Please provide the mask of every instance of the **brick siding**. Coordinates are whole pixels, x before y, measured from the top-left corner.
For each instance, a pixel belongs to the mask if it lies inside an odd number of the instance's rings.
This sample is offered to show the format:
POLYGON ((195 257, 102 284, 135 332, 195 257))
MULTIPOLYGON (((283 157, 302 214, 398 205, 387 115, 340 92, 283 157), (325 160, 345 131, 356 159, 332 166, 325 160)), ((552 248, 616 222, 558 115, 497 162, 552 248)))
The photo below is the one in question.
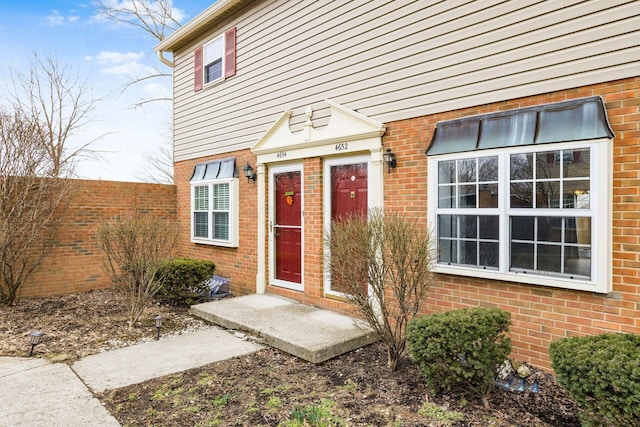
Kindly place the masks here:
MULTIPOLYGON (((423 314, 471 306, 498 306, 512 313, 511 337, 514 345, 513 356, 549 370, 548 346, 553 341, 566 336, 612 332, 640 332, 640 77, 545 94, 406 120, 388 123, 382 143, 396 154, 397 168, 388 173, 384 170, 385 208, 400 211, 427 223, 427 159, 424 152, 430 143, 436 125, 439 121, 596 95, 604 98, 610 122, 615 134, 613 157, 614 188, 613 193, 613 294, 607 295, 456 276, 439 275, 424 308, 423 314)), ((190 213, 189 180, 196 163, 221 157, 236 156, 239 169, 248 161, 255 168, 255 156, 248 150, 218 156, 180 162, 175 167, 179 215, 182 232, 181 254, 186 256, 215 261, 219 274, 231 276, 231 291, 239 295, 255 292, 257 237, 257 184, 240 177, 240 247, 231 249, 190 243, 189 235, 190 213)), ((304 293, 268 286, 267 292, 291 297, 303 302, 343 312, 352 312, 352 307, 339 299, 323 297, 322 249, 322 159, 312 158, 303 160, 305 201, 304 224, 305 229, 304 244, 304 293)))
POLYGON ((72 180, 76 185, 75 194, 59 235, 58 242, 52 251, 22 290, 21 297, 42 297, 80 292, 111 287, 111 283, 103 271, 101 254, 94 239, 97 226, 102 222, 117 215, 136 211, 156 215, 170 219, 176 219, 176 188, 172 185, 165 185, 89 180, 72 180))

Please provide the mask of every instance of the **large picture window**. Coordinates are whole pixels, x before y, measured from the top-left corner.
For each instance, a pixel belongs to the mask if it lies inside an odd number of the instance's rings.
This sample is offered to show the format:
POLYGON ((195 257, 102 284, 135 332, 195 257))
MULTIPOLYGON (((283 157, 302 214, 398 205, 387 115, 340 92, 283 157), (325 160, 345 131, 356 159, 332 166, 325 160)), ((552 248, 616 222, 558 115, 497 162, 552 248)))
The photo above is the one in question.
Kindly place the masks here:
POLYGON ((226 159, 222 161, 217 161, 201 164, 196 166, 191 182, 192 217, 191 238, 192 242, 234 247, 238 247, 238 180, 235 168, 235 159, 226 159))
POLYGON ((610 291, 611 273, 611 234, 612 140, 614 135, 608 123, 603 98, 588 97, 438 122, 428 151, 429 220, 437 235, 437 272, 606 293, 610 291))
POLYGON ((609 152, 609 140, 575 143, 547 144, 543 146, 513 147, 433 156, 429 160, 430 191, 430 218, 437 235, 437 271, 451 273, 602 292, 608 291, 606 251, 607 243, 606 231, 609 213, 607 191, 609 152))

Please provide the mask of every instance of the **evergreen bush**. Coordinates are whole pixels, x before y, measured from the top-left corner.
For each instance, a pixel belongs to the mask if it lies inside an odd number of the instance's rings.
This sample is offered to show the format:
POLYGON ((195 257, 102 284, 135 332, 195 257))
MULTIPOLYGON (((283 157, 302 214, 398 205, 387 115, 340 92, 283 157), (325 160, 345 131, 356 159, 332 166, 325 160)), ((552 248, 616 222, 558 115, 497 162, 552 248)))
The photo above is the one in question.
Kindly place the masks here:
POLYGON ((158 274, 165 277, 163 285, 157 295, 157 298, 170 304, 180 306, 188 306, 200 302, 209 291, 207 281, 213 277, 215 269, 215 265, 212 261, 181 258, 177 258, 165 262, 159 270, 158 274))
POLYGON ((565 387, 583 410, 580 415, 584 426, 640 426, 640 335, 618 333, 578 337, 564 338, 551 344, 549 350, 553 368, 556 373, 558 382, 565 387))
POLYGON ((413 319, 407 327, 407 343, 410 354, 419 366, 422 373, 431 392, 446 391, 459 387, 471 392, 480 397, 484 405, 488 408, 488 397, 495 385, 496 368, 507 358, 511 351, 511 342, 507 335, 510 324, 510 313, 497 308, 478 307, 454 310, 413 319))

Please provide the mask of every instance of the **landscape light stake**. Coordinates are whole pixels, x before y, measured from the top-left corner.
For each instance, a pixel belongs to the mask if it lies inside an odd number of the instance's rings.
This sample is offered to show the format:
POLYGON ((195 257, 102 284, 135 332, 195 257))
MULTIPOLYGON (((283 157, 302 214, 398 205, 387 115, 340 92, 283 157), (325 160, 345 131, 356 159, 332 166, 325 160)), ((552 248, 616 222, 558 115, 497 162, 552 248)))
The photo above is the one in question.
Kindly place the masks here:
POLYGON ((40 343, 41 339, 44 335, 45 334, 39 331, 32 331, 30 334, 30 342, 31 348, 29 353, 29 357, 31 357, 33 353, 34 347, 40 343))
POLYGON ((156 331, 156 340, 159 340, 160 338, 160 329, 162 325, 163 317, 159 315, 154 318, 154 320, 156 331))

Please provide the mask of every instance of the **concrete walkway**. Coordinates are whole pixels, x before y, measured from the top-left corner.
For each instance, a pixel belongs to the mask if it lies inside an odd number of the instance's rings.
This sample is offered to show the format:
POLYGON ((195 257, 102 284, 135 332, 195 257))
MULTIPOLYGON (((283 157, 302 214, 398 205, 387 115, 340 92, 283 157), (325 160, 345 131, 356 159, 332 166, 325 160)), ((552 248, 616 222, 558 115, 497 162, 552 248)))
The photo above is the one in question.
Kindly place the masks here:
POLYGON ((226 328, 246 331, 261 338, 264 343, 313 363, 318 363, 375 342, 379 338, 365 322, 327 310, 300 303, 290 299, 268 294, 254 294, 195 305, 191 307, 191 314, 226 328))
MULTIPOLYGON (((259 344, 245 340, 230 331, 212 327, 192 333, 166 337, 153 341, 89 356, 76 362, 71 366, 64 364, 54 364, 42 359, 0 357, 0 427, 50 427, 119 426, 118 422, 92 393, 99 393, 254 352, 262 348, 259 344)), ((267 295, 250 295, 202 304, 192 307, 193 314, 230 329, 246 330, 259 336, 264 343, 312 362, 320 362, 376 341, 377 337, 363 322, 333 312, 312 307, 284 298, 267 295)))
POLYGON ((42 426, 53 427, 120 426, 116 420, 93 394, 142 382, 154 378, 194 368, 218 361, 251 353, 259 350, 263 346, 238 338, 228 331, 213 327, 192 333, 163 338, 159 341, 150 342, 89 356, 69 366, 65 364, 54 364, 42 359, 0 357, 0 427, 31 427, 42 426))

